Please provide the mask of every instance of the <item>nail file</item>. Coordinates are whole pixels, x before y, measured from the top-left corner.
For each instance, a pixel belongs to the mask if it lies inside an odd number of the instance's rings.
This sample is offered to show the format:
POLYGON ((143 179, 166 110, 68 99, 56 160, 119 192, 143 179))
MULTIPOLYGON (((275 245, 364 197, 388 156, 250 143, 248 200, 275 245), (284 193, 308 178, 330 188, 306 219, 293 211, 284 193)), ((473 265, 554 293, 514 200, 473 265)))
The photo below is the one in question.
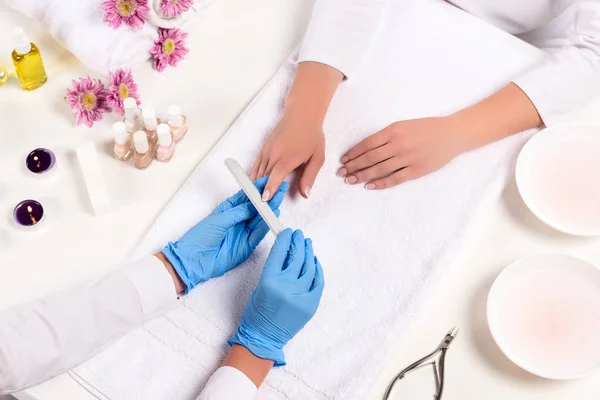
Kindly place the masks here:
POLYGON ((278 236, 285 228, 268 204, 269 203, 263 201, 261 195, 258 190, 237 161, 233 159, 229 158, 225 160, 225 164, 244 192, 261 216, 265 221, 275 236, 278 236))

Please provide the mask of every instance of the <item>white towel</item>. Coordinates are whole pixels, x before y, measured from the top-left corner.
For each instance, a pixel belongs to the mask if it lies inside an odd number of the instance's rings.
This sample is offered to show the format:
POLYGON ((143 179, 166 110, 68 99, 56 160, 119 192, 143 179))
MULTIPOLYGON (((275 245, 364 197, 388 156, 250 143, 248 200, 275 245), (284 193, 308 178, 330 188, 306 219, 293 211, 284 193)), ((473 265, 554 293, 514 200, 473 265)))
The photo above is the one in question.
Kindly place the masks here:
MULTIPOLYGON (((365 191, 361 186, 349 186, 335 176, 339 158, 351 145, 396 120, 446 114, 466 106, 502 87, 517 73, 535 63, 543 54, 439 1, 400 2, 387 12, 387 18, 359 74, 342 84, 333 101, 324 126, 327 142, 327 160, 308 201, 291 195, 282 206, 282 221, 287 227, 302 228, 313 241, 325 272, 326 285, 320 308, 314 318, 285 349, 288 366, 272 370, 259 392, 259 399, 363 399, 383 365, 388 350, 397 343, 422 302, 454 260, 475 221, 495 203, 513 172, 515 157, 522 144, 533 132, 523 133, 462 156, 435 174, 382 192, 365 191)), ((100 396, 112 399, 194 399, 227 351, 226 341, 235 331, 273 240, 270 235, 244 265, 220 278, 202 284, 183 300, 181 307, 131 333, 75 370, 73 375, 100 396)), ((178 236, 239 187, 223 165, 225 157, 233 157, 249 168, 265 136, 277 120, 296 65, 289 59, 162 212, 133 254, 133 259, 149 253, 178 236)))
MULTIPOLYGON (((147 15, 148 20, 141 29, 134 28, 123 25, 115 30, 103 21, 104 10, 100 7, 103 0, 5 0, 6 3, 27 16, 41 21, 50 34, 85 65, 97 73, 105 75, 118 69, 131 69, 141 64, 150 58, 150 50, 158 37, 156 25, 169 28, 180 26, 186 21, 187 16, 171 20, 163 19, 156 11, 160 3, 153 0, 147 0, 151 11, 147 15)), ((198 10, 211 4, 214 0, 200 0, 195 2, 194 8, 198 10)))

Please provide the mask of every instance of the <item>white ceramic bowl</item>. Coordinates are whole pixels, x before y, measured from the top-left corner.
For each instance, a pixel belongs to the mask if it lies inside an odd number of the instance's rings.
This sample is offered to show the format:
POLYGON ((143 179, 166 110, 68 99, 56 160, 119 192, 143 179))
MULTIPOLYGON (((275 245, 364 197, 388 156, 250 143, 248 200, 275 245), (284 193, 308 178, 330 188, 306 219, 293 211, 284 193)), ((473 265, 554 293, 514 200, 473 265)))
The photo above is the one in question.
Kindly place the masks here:
POLYGON ((543 130, 535 135, 523 148, 518 158, 516 169, 516 180, 519 191, 526 205, 540 219, 556 229, 569 234, 583 236, 593 236, 600 235, 600 127, 581 125, 560 125, 543 130))
POLYGON ((487 318, 491 334, 500 348, 509 359, 523 369, 541 377, 557 380, 578 378, 600 369, 600 294, 600 270, 585 261, 566 255, 538 255, 523 258, 509 265, 496 279, 489 293, 487 305, 487 318))

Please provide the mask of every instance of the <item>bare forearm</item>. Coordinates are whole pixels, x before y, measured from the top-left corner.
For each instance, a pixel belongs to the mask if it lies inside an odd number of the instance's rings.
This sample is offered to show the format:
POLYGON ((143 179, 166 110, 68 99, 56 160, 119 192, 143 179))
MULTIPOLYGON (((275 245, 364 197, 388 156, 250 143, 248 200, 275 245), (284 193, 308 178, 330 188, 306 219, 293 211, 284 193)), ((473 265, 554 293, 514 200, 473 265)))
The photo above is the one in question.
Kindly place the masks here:
POLYGON ((260 386, 273 366, 274 361, 260 358, 256 356, 243 346, 234 343, 222 365, 223 366, 229 366, 237 369, 243 373, 258 387, 260 386))
POLYGON ((451 115, 449 119, 455 127, 460 138, 462 152, 474 149, 528 129, 540 127, 542 122, 537 110, 525 93, 514 83, 510 84, 494 94, 474 105, 451 115))
POLYGON ((163 264, 173 280, 174 288, 177 294, 181 293, 187 288, 175 270, 172 264, 162 252, 160 252, 155 254, 155 255, 163 264))
POLYGON ((336 69, 328 65, 316 62, 301 62, 298 66, 293 84, 286 100, 285 109, 286 113, 291 113, 322 122, 335 92, 339 85, 343 79, 343 74, 336 69))

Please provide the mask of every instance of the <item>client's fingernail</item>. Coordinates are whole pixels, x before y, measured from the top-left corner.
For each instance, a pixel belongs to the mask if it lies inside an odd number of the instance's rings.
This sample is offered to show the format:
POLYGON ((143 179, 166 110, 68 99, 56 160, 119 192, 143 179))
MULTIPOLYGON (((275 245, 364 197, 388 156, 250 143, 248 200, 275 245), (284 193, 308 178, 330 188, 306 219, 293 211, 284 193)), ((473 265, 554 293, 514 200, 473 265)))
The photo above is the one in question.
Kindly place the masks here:
POLYGON ((304 189, 304 193, 306 198, 308 198, 310 196, 310 192, 311 190, 310 186, 306 186, 304 189))
POLYGON ((368 190, 372 190, 376 188, 376 185, 374 183, 370 183, 368 184, 364 187, 368 190))
POLYGON ((345 179, 346 183, 351 184, 353 184, 357 182, 357 178, 355 176, 351 176, 345 179))
POLYGON ((337 171, 337 175, 340 177, 342 177, 346 176, 347 172, 348 172, 346 168, 343 167, 341 168, 337 171))
POLYGON ((349 157, 347 156, 343 156, 340 161, 342 162, 340 163, 347 163, 345 162, 349 161, 349 157))
POLYGON ((268 201, 270 198, 270 192, 269 190, 265 190, 262 195, 262 200, 264 201, 268 201))

